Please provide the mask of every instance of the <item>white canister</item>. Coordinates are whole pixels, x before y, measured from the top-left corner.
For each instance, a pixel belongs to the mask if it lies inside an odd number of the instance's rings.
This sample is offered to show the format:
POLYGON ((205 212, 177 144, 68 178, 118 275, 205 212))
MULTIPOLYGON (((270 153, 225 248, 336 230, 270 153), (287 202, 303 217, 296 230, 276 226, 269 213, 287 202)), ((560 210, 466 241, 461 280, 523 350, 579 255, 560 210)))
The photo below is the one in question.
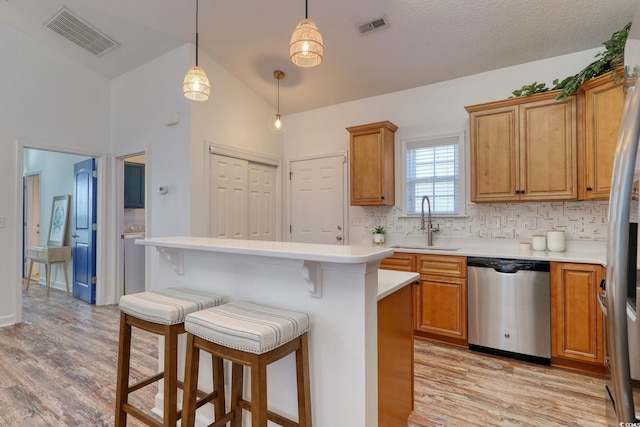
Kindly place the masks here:
POLYGON ((560 252, 565 250, 565 231, 548 231, 547 234, 547 244, 549 251, 560 252))
POLYGON ((535 251, 544 251, 546 248, 546 237, 543 235, 533 235, 532 238, 531 248, 535 251))

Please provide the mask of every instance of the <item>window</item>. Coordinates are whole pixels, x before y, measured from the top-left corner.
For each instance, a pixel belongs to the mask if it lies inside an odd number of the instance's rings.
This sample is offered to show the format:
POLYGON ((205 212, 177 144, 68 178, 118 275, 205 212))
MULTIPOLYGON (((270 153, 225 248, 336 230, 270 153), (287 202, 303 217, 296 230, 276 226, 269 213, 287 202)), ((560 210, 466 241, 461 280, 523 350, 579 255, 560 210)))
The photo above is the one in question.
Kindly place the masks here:
POLYGON ((461 151, 460 136, 452 136, 405 141, 405 159, 406 180, 405 207, 407 215, 421 215, 423 196, 428 196, 430 201, 432 214, 437 215, 449 215, 454 216, 463 215, 462 203, 461 174, 461 151))

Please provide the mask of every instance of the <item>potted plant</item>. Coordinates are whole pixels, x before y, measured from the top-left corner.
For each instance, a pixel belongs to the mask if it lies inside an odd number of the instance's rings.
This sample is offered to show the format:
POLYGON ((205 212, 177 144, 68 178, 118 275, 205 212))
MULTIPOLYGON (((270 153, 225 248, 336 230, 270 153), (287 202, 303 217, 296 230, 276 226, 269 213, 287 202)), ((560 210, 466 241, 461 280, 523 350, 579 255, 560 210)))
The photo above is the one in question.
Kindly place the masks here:
POLYGON ((385 235, 386 231, 384 227, 382 226, 376 226, 373 231, 373 243, 378 245, 382 245, 384 243, 385 239, 385 235))
MULTIPOLYGON (((550 90, 561 90, 556 96, 555 100, 562 100, 567 98, 576 92, 581 84, 610 71, 613 78, 616 84, 622 76, 616 76, 616 72, 623 67, 624 48, 628 35, 631 24, 631 22, 620 30, 613 33, 611 38, 603 43, 605 50, 595 55, 596 60, 589 64, 575 75, 567 77, 561 81, 557 79, 553 81, 553 86, 550 90)), ((539 84, 535 81, 533 84, 524 86, 520 89, 512 92, 514 97, 527 96, 549 90, 544 83, 539 84)))

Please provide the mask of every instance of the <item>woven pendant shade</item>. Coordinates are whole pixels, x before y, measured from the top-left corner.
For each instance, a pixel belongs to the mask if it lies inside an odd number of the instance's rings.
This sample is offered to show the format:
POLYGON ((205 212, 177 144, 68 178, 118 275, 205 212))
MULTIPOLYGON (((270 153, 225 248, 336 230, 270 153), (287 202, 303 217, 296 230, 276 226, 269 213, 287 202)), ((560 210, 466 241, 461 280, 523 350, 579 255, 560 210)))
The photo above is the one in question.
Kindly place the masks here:
POLYGON ((296 27, 292 35, 290 45, 290 58, 292 63, 298 66, 307 68, 316 66, 322 63, 324 52, 324 47, 322 37, 318 29, 312 20, 304 18, 296 27))
POLYGON ((190 68, 185 76, 183 83, 183 93, 186 98, 195 101, 205 101, 209 99, 210 95, 210 85, 209 80, 204 70, 198 66, 194 66, 190 68))

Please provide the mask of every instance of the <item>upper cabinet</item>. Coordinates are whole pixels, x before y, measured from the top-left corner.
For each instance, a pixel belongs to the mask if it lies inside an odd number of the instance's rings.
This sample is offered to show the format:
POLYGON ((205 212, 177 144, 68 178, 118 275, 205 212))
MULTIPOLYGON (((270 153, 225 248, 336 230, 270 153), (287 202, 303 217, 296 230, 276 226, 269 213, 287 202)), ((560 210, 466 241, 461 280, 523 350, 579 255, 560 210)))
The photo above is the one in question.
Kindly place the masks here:
POLYGON ((375 205, 386 205, 391 206, 395 204, 394 157, 394 134, 397 128, 393 123, 387 121, 346 128, 350 133, 350 205, 366 206, 375 205))
POLYGON ((478 202, 553 200, 569 200, 578 198, 577 173, 577 105, 575 96, 559 102, 554 99, 557 92, 553 91, 524 98, 517 98, 466 107, 470 115, 471 201, 478 202))
POLYGON ((610 191, 614 157, 623 112, 624 102, 623 86, 622 79, 616 84, 609 72, 582 85, 584 105, 584 152, 581 157, 584 162, 584 167, 581 175, 580 198, 585 200, 608 199, 610 191))
POLYGON ((125 162, 124 183, 124 208, 145 208, 145 165, 136 163, 125 162))

